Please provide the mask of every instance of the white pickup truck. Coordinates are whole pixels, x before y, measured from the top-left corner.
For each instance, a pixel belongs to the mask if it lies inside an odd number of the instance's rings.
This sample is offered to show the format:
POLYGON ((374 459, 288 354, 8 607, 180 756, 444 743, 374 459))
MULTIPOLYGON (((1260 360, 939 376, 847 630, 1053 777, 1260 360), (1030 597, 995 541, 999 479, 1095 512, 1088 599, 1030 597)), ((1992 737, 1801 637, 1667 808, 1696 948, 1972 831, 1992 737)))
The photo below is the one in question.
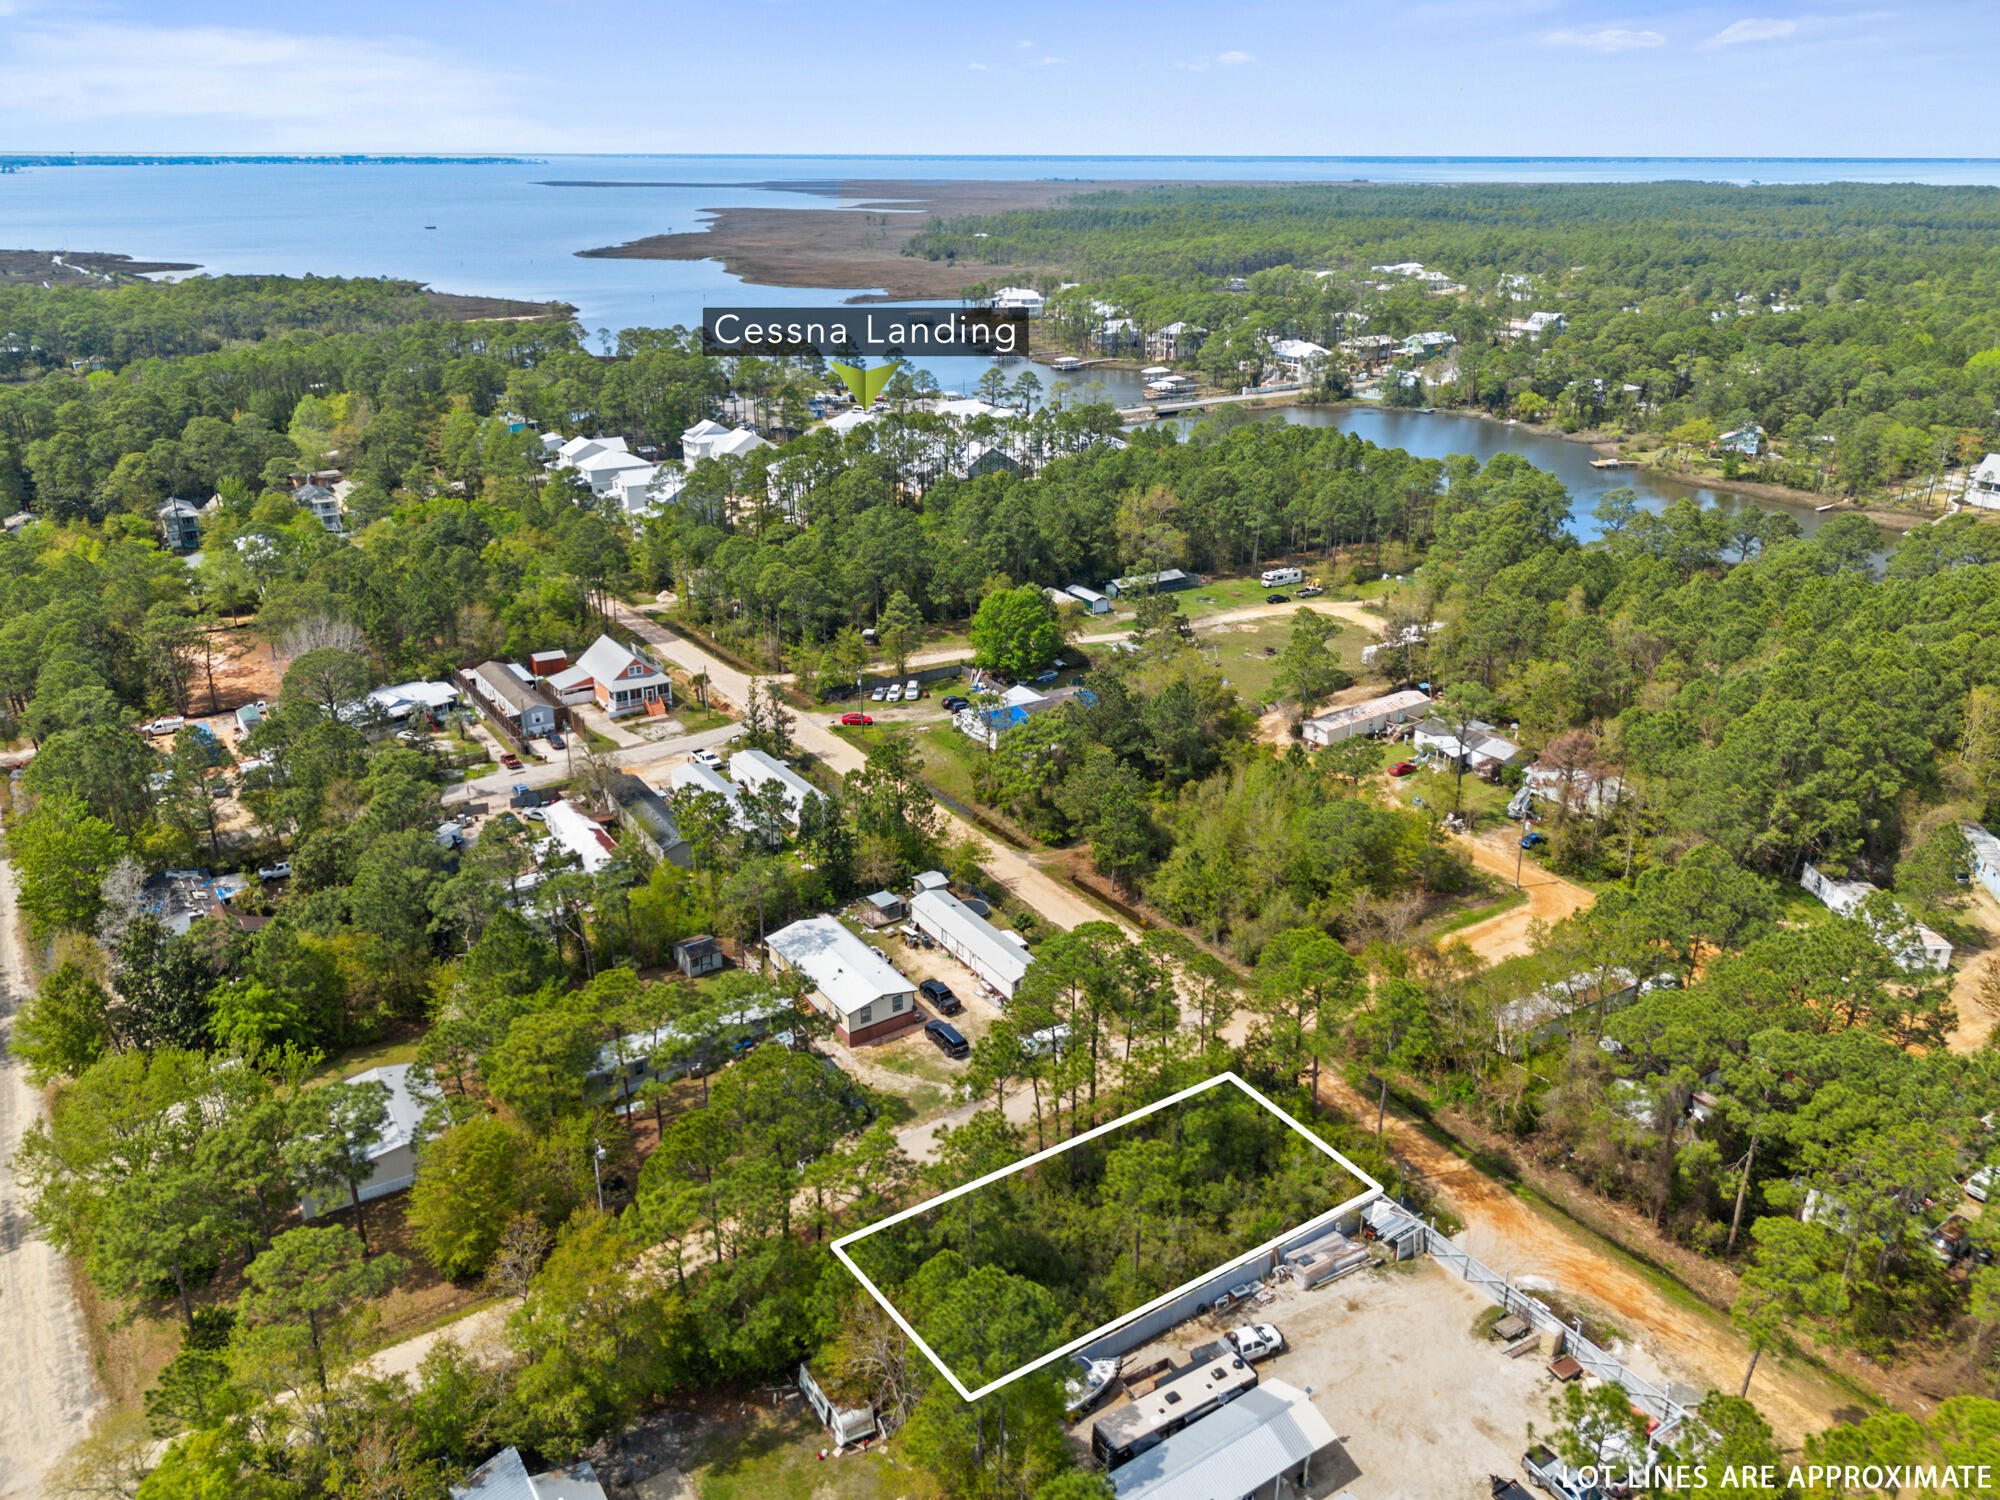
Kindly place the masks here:
POLYGON ((1242 1326, 1229 1332, 1226 1336, 1244 1362, 1253 1363, 1284 1351, 1283 1335, 1272 1325, 1262 1323, 1242 1326))

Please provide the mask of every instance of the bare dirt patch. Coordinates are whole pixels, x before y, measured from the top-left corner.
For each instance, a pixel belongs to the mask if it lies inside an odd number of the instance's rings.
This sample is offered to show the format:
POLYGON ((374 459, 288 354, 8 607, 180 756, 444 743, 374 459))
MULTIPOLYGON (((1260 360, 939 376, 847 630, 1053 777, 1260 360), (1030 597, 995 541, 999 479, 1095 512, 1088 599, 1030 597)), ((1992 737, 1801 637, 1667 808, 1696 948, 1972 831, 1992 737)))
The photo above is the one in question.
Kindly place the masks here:
POLYGON ((1518 866, 1521 886, 1529 901, 1487 920, 1461 929, 1451 940, 1464 942, 1472 952, 1490 964, 1531 952, 1529 933, 1532 922, 1554 923, 1594 903, 1595 894, 1544 869, 1531 860, 1517 860, 1518 851, 1485 838, 1460 837, 1458 841, 1482 871, 1504 878, 1511 887, 1518 866))

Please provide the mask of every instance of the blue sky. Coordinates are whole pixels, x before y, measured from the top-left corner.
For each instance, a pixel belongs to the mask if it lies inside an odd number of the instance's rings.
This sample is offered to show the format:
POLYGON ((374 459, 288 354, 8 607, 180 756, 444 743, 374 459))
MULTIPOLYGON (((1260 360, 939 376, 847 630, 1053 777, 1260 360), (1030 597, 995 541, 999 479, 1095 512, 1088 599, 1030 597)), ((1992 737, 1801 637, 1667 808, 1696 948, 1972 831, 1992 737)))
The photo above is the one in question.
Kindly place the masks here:
POLYGON ((318 150, 1077 154, 2000 156, 2000 122, 1986 82, 2000 62, 2000 7, 1987 0, 1781 8, 1771 1, 1620 8, 1555 0, 1391 0, 1381 3, 970 3, 951 0, 734 0, 699 6, 668 0, 290 3, 232 4, 209 0, 0 0, 0 150, 318 150))

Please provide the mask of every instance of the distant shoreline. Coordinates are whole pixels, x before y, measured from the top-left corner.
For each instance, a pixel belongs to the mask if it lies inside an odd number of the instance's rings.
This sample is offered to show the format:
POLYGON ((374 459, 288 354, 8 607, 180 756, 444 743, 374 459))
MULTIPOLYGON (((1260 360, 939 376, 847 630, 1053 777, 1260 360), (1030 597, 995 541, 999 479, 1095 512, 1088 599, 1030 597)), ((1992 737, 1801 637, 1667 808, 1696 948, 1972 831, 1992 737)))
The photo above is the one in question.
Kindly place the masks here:
MULTIPOLYGON (((1029 282, 1056 267, 937 261, 901 254, 904 245, 933 219, 1045 207, 1077 194, 1194 185, 1169 179, 1128 181, 828 179, 789 183, 733 184, 854 200, 852 208, 715 207, 701 210, 710 219, 702 230, 649 236, 618 245, 578 251, 583 258, 717 260, 731 274, 753 285, 850 291, 849 302, 956 299, 965 287, 979 283, 1029 282)), ((549 186, 596 187, 612 184, 565 182, 549 186)))

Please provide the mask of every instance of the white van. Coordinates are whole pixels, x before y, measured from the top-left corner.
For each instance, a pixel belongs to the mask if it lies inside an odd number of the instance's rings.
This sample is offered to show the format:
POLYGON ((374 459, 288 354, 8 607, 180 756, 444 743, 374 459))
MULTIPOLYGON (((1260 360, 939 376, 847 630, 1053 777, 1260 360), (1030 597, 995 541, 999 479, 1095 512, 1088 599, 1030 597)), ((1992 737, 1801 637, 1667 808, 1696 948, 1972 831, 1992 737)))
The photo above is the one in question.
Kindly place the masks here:
POLYGON ((1266 587, 1284 586, 1302 583, 1305 577, 1303 569, 1295 567, 1285 567, 1266 570, 1260 574, 1260 585, 1266 587))

